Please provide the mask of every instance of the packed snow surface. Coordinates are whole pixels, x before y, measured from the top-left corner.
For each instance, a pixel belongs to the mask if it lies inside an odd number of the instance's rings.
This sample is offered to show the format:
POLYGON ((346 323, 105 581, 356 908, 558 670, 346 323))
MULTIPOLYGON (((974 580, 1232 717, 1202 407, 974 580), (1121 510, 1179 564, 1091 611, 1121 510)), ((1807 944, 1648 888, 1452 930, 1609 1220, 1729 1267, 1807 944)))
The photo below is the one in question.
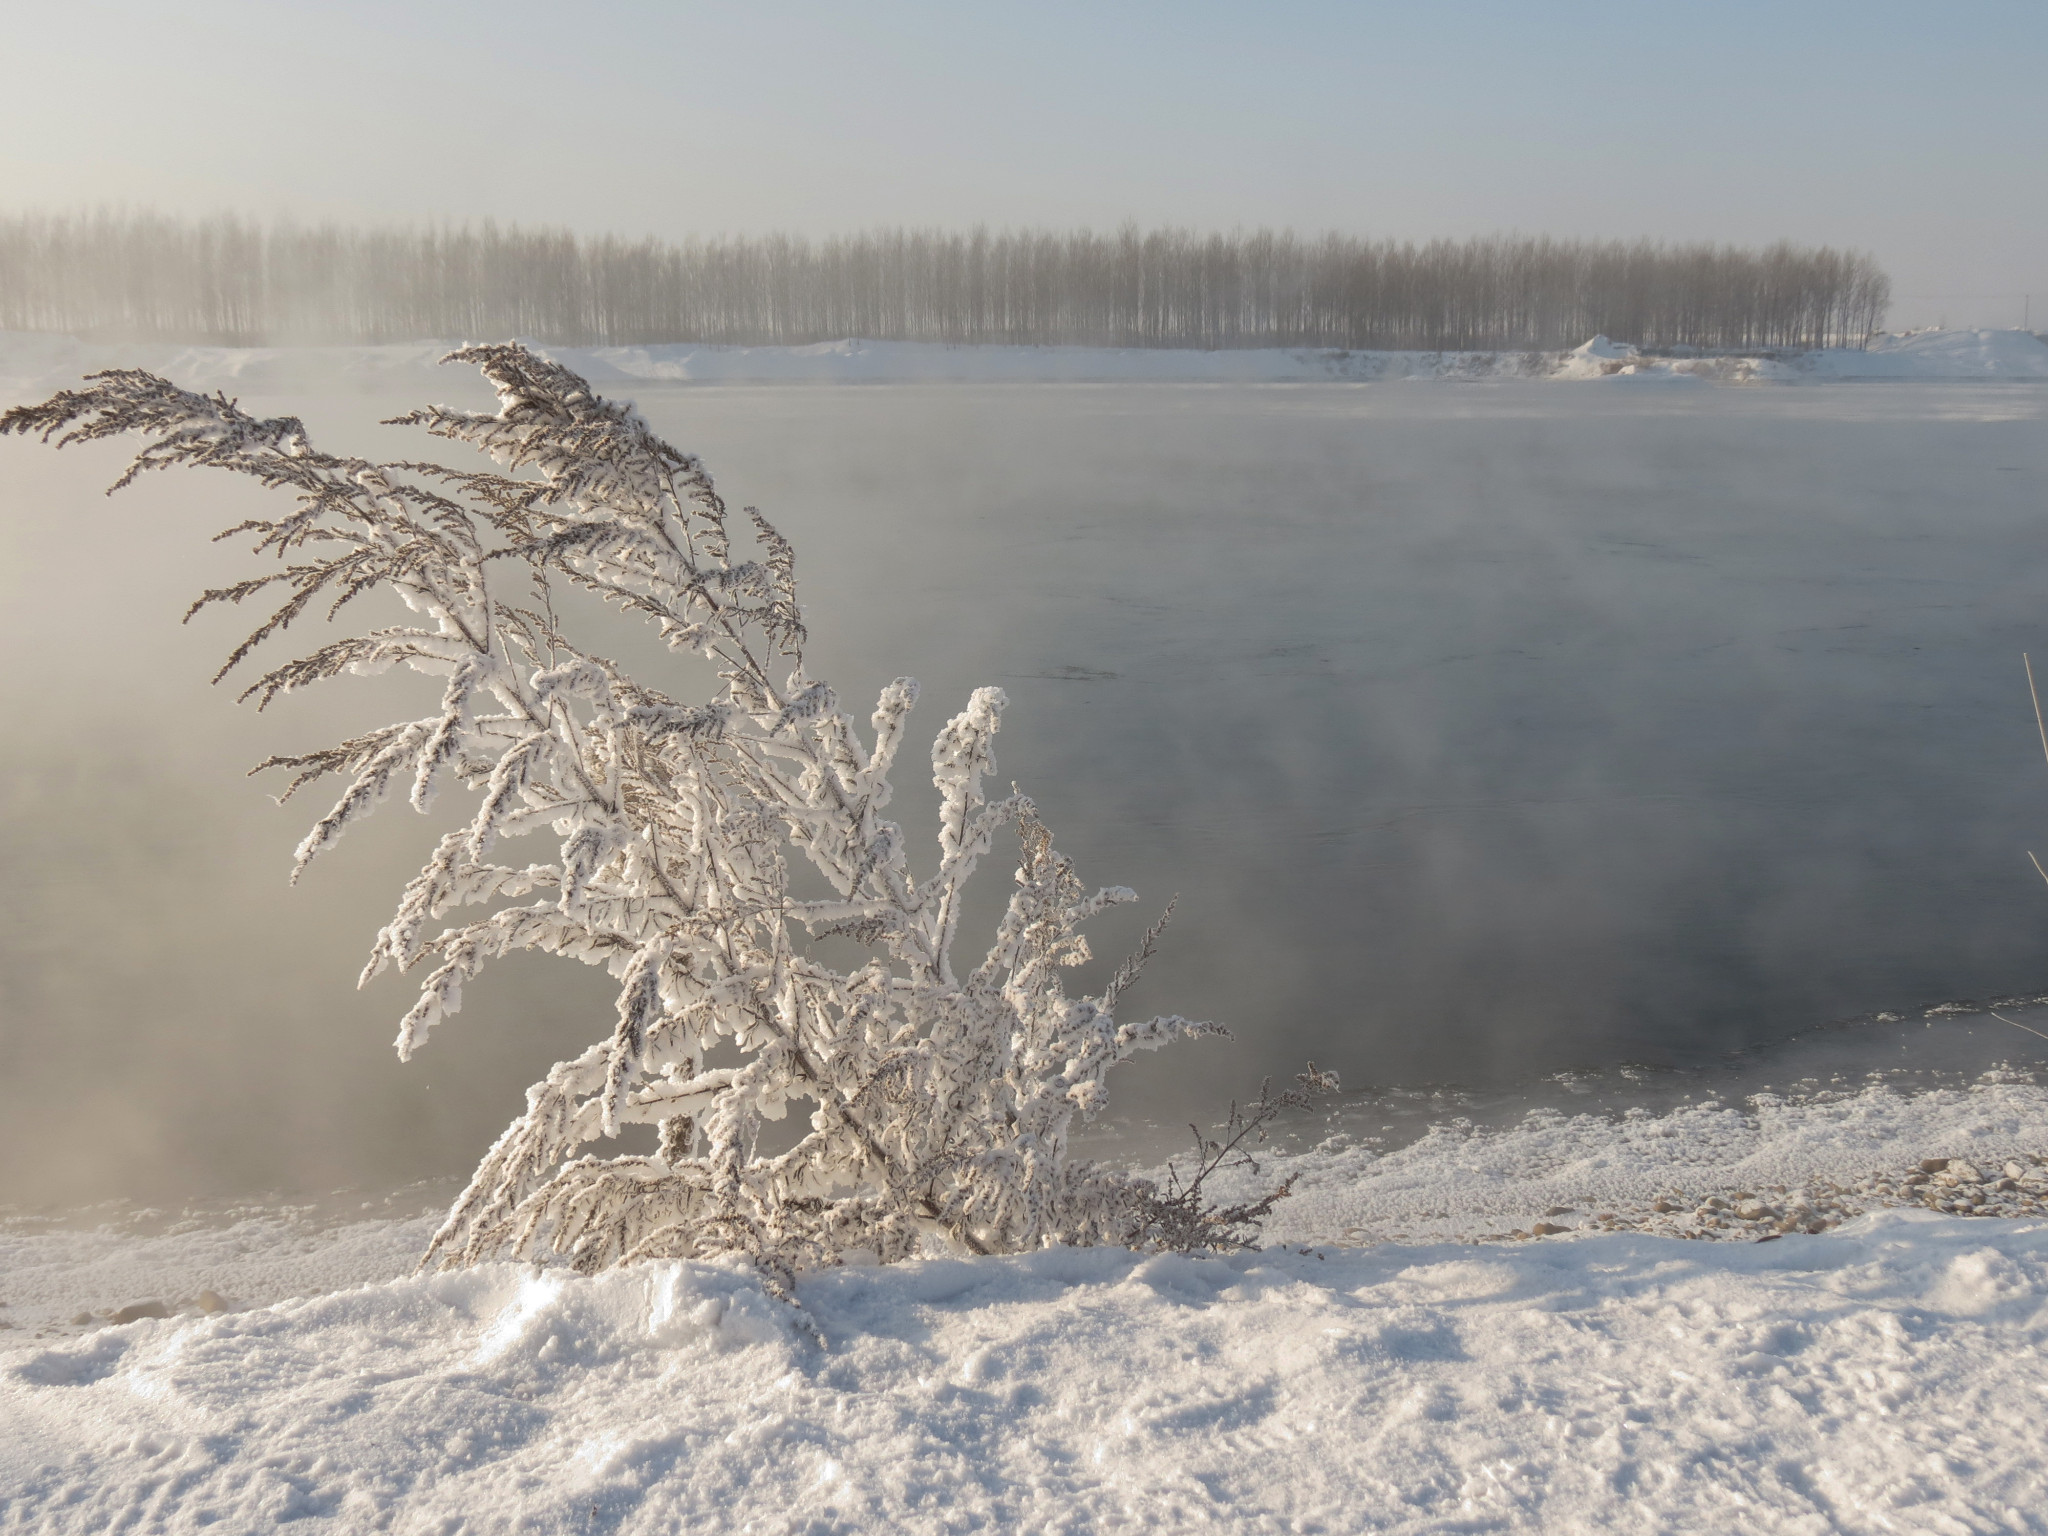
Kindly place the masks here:
MULTIPOLYGON (((1868 349, 1746 356, 1652 357, 1600 336, 1569 352, 1458 352, 977 346, 850 340, 796 347, 740 347, 694 344, 542 349, 602 386, 628 381, 719 383, 1280 383, 1506 379, 1747 383, 1817 380, 2048 380, 2048 345, 2027 331, 1969 330, 1880 335, 1868 349)), ((112 367, 144 367, 192 388, 251 391, 413 388, 408 380, 430 373, 454 341, 354 347, 221 347, 87 342, 51 333, 0 332, 0 391, 17 398, 70 383, 85 372, 112 367)))
POLYGON ((1090 1249, 830 1272, 801 1286, 821 1347, 742 1269, 660 1262, 591 1278, 505 1266, 394 1281, 241 1313, 132 1323, 6 1357, 0 1382, 0 1528, 108 1531, 402 1530, 903 1532, 1184 1530, 2033 1531, 2048 1529, 2048 1479, 2037 1426, 2048 1388, 2048 1225, 1898 1212, 1765 1246, 1612 1234, 1513 1247, 1408 1246, 1193 1259, 1090 1249))
POLYGON ((797 1314, 741 1265, 657 1263, 589 1277, 513 1265, 410 1277, 431 1217, 316 1220, 308 1212, 251 1209, 182 1223, 145 1214, 93 1228, 18 1219, 0 1226, 0 1285, 13 1328, 0 1343, 0 1530, 89 1531, 723 1531, 793 1532, 1420 1531, 2048 1531, 2048 1475, 2037 1429, 2048 1399, 2048 1222, 1879 1207, 1820 1234, 1710 1241, 1591 1226, 1525 1242, 1418 1241, 1308 1246, 1303 1234, 1345 1222, 1462 1233, 1532 1218, 1563 1196, 1590 1210, 1657 1190, 1754 1188, 1782 1174, 1866 1177, 1930 1148, 1987 1162, 2031 1148, 2025 1184, 2040 1184, 2048 1107, 2038 1086, 1997 1073, 1972 1086, 1905 1095, 1889 1088, 1643 1115, 1537 1115, 1497 1129, 1447 1126, 1389 1155, 1337 1141, 1266 1167, 1304 1175, 1268 1250, 1206 1260, 1091 1249, 835 1270, 803 1277, 797 1314), (174 1315, 107 1326, 70 1317, 153 1298, 174 1315))

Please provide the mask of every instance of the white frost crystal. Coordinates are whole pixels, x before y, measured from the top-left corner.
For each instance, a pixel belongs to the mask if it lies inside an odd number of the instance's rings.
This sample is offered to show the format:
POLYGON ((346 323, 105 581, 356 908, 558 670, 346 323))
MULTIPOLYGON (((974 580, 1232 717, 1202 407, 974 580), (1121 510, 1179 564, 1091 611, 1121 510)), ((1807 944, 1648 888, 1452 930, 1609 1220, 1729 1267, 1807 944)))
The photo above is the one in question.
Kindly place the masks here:
POLYGON ((272 766, 296 770, 287 794, 332 773, 347 787, 297 850, 300 870, 396 790, 421 812, 456 785, 476 800, 469 824, 443 837, 377 938, 363 979, 426 962, 428 972, 396 1040, 407 1057, 462 1005, 464 984, 500 955, 536 949, 604 966, 620 985, 610 1035, 546 1074, 453 1206, 422 1261, 445 1266, 558 1253, 586 1272, 635 1258, 748 1254, 774 1278, 850 1256, 896 1260, 935 1240, 971 1252, 1022 1251, 1048 1244, 1230 1245, 1266 1205, 1196 1213, 1178 1183, 1167 1190, 1069 1158, 1069 1127, 1101 1106, 1107 1072, 1136 1052, 1217 1029, 1175 1016, 1121 1024, 1114 1015, 1135 960, 1099 996, 1067 997, 1060 971, 1088 957, 1080 924, 1131 891, 1083 889, 1023 795, 986 796, 1005 696, 984 688, 938 732, 931 768, 942 797, 936 866, 919 878, 900 828, 880 815, 917 684, 902 678, 882 690, 865 743, 828 685, 805 674, 792 546, 751 507, 752 558, 735 551, 727 508, 700 462, 657 439, 633 408, 599 399, 579 375, 513 344, 453 353, 480 367, 499 393, 495 414, 426 409, 399 420, 488 452, 502 472, 381 464, 316 452, 297 419, 261 420, 137 370, 115 371, 0 420, 0 428, 79 442, 136 430, 153 437, 124 478, 176 464, 220 467, 295 493, 295 510, 240 525, 281 568, 200 599, 236 602, 280 587, 289 597, 231 656, 223 674, 310 608, 389 586, 414 620, 341 639, 267 672, 247 690, 264 702, 320 679, 405 665, 443 681, 435 711, 272 766), (710 662, 720 686, 701 704, 668 698, 562 632, 552 596, 567 583, 656 626, 670 646, 710 662), (962 976, 953 967, 961 888, 1006 826, 1021 837, 1016 886, 989 950, 962 976), (657 1152, 603 1157, 582 1150, 639 1123, 660 1128, 657 1152), (797 1105, 808 1124, 793 1146, 766 1154, 757 1135, 797 1105), (795 898, 786 861, 794 850, 825 877, 828 899, 795 898), (536 863, 490 863, 508 841, 538 835, 555 846, 536 863), (864 956, 843 971, 823 962, 811 939, 849 939, 864 956), (466 907, 485 911, 437 931, 439 920, 466 907))

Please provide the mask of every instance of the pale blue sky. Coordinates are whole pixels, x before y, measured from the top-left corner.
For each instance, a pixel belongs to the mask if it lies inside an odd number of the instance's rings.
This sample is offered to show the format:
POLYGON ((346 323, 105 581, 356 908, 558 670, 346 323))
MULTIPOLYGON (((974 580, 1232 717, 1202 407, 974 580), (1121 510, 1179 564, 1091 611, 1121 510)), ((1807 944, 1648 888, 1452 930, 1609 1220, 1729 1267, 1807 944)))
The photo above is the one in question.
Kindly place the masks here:
POLYGON ((1873 250, 1895 276, 1893 323, 2017 324, 2030 289, 2036 329, 2048 325, 2048 10, 2042 0, 1927 3, 1458 3, 978 3, 878 0, 857 4, 350 0, 295 6, 271 0, 75 0, 32 8, 7 6, 8 89, 0 95, 0 206, 51 210, 98 204, 359 220, 507 220, 664 237, 784 229, 820 234, 878 224, 1268 224, 1410 238, 1515 230, 1569 235, 1831 242, 1873 250))

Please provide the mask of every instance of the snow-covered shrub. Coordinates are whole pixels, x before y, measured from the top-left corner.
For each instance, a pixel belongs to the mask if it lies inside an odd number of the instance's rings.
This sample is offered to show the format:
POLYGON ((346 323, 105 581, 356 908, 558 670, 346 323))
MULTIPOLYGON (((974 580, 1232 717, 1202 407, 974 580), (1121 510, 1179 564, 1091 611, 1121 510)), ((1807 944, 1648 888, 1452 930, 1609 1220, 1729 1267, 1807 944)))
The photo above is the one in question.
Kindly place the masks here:
POLYGON ((1131 891, 1084 888, 1023 795, 987 792, 1005 695, 985 687, 937 733, 930 764, 942 798, 936 863, 919 879, 902 830, 882 815, 918 685, 903 677, 883 689, 864 740, 828 685, 806 674, 793 548, 755 508, 744 509, 755 552, 736 550, 729 512, 700 461, 659 440, 631 407, 598 398, 580 376, 515 344, 461 349, 497 389, 494 415, 429 408, 398 419, 489 453, 499 472, 374 462, 316 451, 296 418, 263 420, 140 371, 114 371, 0 419, 0 429, 78 443, 134 431, 151 438, 116 488, 148 470, 199 464, 250 476, 296 497, 285 515, 237 525, 279 569, 203 595, 191 610, 279 593, 285 600, 229 655, 222 677, 301 616, 388 586, 413 618, 334 641, 265 672, 244 691, 262 704, 316 681, 405 665, 445 681, 433 712, 265 766, 294 770, 286 795, 333 773, 347 786, 299 847, 294 876, 397 789, 422 813, 451 785, 474 796, 474 815, 440 841, 375 942, 363 981, 389 968, 429 967, 395 1043, 406 1058, 462 1003, 464 984, 505 953, 535 949, 606 967, 620 987, 609 1035, 535 1084, 434 1237, 423 1264, 560 1254, 585 1271, 639 1258, 742 1252, 781 1276, 863 1251, 887 1262, 937 1240, 974 1253, 1025 1250, 1051 1241, 1184 1248, 1240 1245, 1271 1200, 1216 1211, 1177 1183, 1161 1188, 1069 1157, 1069 1128, 1101 1109, 1108 1071, 1138 1051, 1220 1030, 1176 1016, 1120 1024, 1116 1010, 1160 930, 1092 996, 1068 997, 1060 973, 1090 955, 1081 924, 1131 891), (553 597, 567 583, 655 626, 671 648, 709 661, 719 684, 704 703, 670 698, 565 635, 553 597), (964 882, 1007 826, 1021 842, 1015 889, 986 955, 962 974, 953 961, 964 882), (582 1150, 638 1123, 659 1127, 653 1155, 590 1156, 582 1150), (760 1129, 798 1108, 809 1128, 783 1152, 761 1151, 760 1129), (792 852, 823 874, 830 896, 798 900, 790 884, 792 852), (809 939, 849 939, 866 957, 845 971, 821 962, 809 939), (540 862, 494 863, 512 841, 544 832, 555 846, 540 862), (466 907, 485 911, 435 932, 436 920, 466 907))

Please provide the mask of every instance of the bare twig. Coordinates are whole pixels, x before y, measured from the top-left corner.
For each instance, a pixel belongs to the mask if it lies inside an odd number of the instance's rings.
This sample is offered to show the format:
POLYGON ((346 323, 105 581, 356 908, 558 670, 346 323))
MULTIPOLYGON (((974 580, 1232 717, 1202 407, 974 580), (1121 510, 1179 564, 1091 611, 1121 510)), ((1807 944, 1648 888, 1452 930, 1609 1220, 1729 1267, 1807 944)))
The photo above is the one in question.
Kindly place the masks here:
POLYGON ((2030 1026, 2008 1018, 1994 1010, 1988 1010, 1992 1017, 2048 1041, 2048 1034, 2030 1026))
POLYGON ((2029 656, 2023 652, 2023 659, 2039 733, 2044 753, 2044 759, 2048 759, 2048 720, 2044 720, 2042 707, 2032 670, 2029 656))
POLYGON ((1291 1176, 1260 1197, 1219 1207, 1205 1202, 1205 1183, 1220 1171, 1241 1169, 1256 1177, 1261 1167, 1251 1149, 1267 1139, 1266 1127, 1285 1111, 1310 1108, 1319 1097, 1338 1091, 1338 1078, 1309 1062, 1294 1087, 1274 1096, 1269 1079, 1262 1083, 1258 1098, 1245 1107, 1233 1102, 1220 1136, 1208 1139, 1193 1125, 1196 1153, 1192 1175, 1184 1180, 1177 1167, 1169 1164, 1165 1188, 1155 1191, 1144 1207, 1144 1226, 1140 1245, 1174 1252, 1231 1251, 1255 1246, 1260 1224, 1278 1203, 1293 1192, 1291 1176))

